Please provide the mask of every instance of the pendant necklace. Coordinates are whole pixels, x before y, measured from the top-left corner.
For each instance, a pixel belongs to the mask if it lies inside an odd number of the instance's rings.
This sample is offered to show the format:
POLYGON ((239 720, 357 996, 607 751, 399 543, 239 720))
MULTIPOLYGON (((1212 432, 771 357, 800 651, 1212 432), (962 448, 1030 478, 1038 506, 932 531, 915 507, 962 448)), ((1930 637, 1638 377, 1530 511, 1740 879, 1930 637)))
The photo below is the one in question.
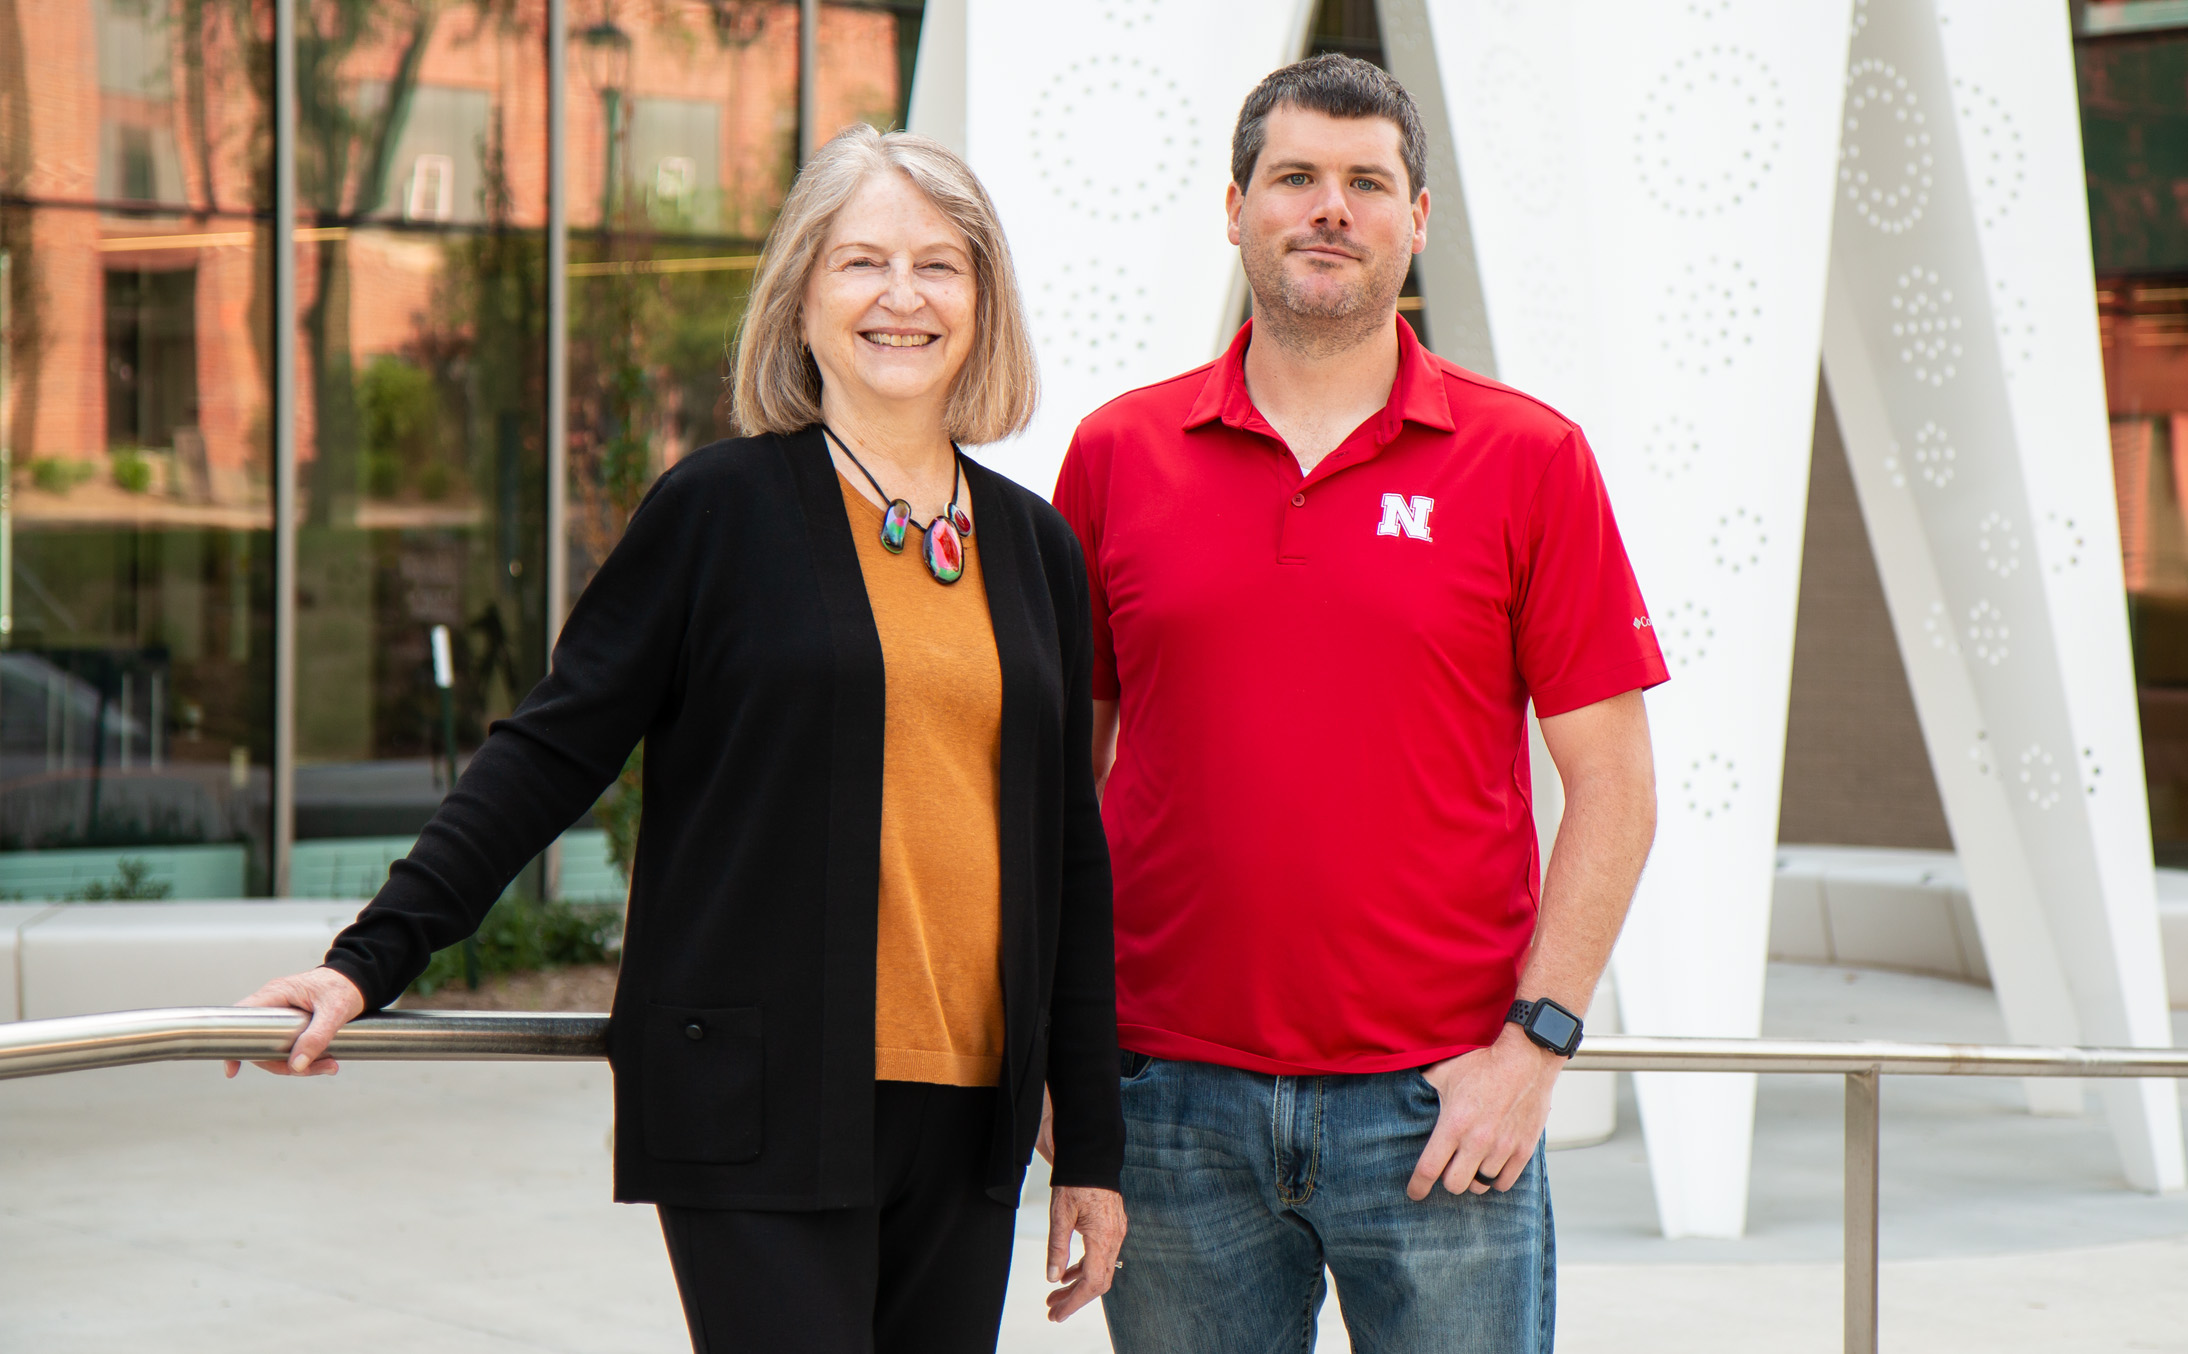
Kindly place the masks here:
MULTIPOLYGON (((965 565, 965 541, 973 532, 972 522, 959 505, 963 484, 962 455, 953 440, 953 472, 952 497, 945 510, 921 530, 920 557, 939 584, 954 584, 963 576, 965 565)), ((823 423, 822 431, 861 472, 886 504, 879 542, 891 553, 903 552, 914 516, 909 502, 901 498, 892 498, 842 439, 823 423)))

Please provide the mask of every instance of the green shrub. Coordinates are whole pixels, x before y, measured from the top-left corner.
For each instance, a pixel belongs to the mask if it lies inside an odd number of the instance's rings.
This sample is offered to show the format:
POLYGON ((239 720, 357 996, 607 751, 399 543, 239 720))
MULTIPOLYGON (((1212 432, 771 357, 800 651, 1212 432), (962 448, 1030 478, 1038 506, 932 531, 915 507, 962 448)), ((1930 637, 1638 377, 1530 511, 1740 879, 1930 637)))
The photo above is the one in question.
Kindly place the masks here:
POLYGON ((373 357, 356 379, 356 397, 368 492, 381 498, 419 487, 428 471, 438 467, 441 493, 432 497, 445 496, 451 475, 442 464, 444 417, 439 393, 430 372, 399 357, 385 354, 373 357))
POLYGON ((30 465, 32 483, 42 491, 63 495, 95 475, 96 469, 90 462, 64 458, 47 457, 34 459, 30 465))
POLYGON ((64 895, 63 901, 160 900, 168 898, 173 890, 171 882, 151 880, 149 863, 141 858, 124 857, 117 862, 117 877, 111 880, 92 881, 64 895))
POLYGON ((366 492, 375 498, 392 498, 399 492, 402 466, 400 461, 392 454, 374 451, 364 455, 366 492))
MULTIPOLYGON (((509 894, 492 907, 476 936, 479 971, 481 976, 605 962, 619 945, 620 909, 614 905, 545 902, 509 894)), ((464 981, 463 947, 459 944, 437 952, 410 990, 422 996, 464 981)))
POLYGON ((113 482, 124 491, 134 494, 143 494, 149 490, 152 477, 151 463, 135 450, 121 449, 112 455, 110 472, 113 482))

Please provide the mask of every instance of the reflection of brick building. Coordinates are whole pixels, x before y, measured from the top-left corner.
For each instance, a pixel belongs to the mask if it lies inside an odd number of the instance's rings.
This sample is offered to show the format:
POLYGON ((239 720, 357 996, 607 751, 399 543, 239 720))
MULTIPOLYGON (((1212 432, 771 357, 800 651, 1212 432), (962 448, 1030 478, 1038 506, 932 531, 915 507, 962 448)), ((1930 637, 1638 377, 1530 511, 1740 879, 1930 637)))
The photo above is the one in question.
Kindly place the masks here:
MULTIPOLYGON (((241 35, 227 26, 240 7, 202 6, 203 30, 185 32, 182 7, 154 0, 18 0, 22 32, 38 36, 11 126, 29 145, 5 148, 13 195, 35 204, 14 226, 13 439, 17 469, 44 458, 91 464, 94 482, 58 495, 24 483, 21 519, 246 521, 262 516, 270 463, 268 227, 243 212, 270 197, 268 112, 260 100, 267 33, 241 35), (96 472, 115 449, 145 447, 161 470, 149 500, 119 499, 96 472)), ((348 283, 332 345, 357 367, 454 323, 444 285, 450 233, 546 223, 545 2, 522 0, 499 18, 468 4, 433 12, 417 54, 419 10, 388 0, 328 74, 352 135, 329 137, 327 110, 304 104, 299 310, 317 301, 320 250, 342 250, 348 283), (331 146, 347 166, 338 185, 316 171, 316 152, 331 146), (377 192, 362 179, 382 137, 384 170, 377 192)), ((616 25, 573 35, 568 95, 571 220, 581 258, 607 204, 655 238, 695 234, 746 240, 764 231, 786 184, 796 139, 796 4, 609 5, 616 25)), ((824 6, 821 37, 821 124, 891 117, 901 104, 897 19, 883 9, 824 6)), ((312 344, 300 335, 299 450, 307 464, 316 456, 312 344)))
MULTIPOLYGON (((205 29, 188 44, 149 7, 104 0, 25 0, 17 7, 24 32, 38 35, 35 55, 26 62, 18 115, 7 124, 28 144, 6 148, 13 194, 30 201, 26 231, 11 241, 14 421, 11 431, 18 464, 34 459, 98 460, 114 445, 199 449, 221 497, 240 502, 254 461, 263 480, 264 365, 252 341, 252 222, 228 213, 249 206, 255 192, 248 160, 263 133, 237 35, 226 27, 227 9, 208 7, 205 29), (212 237, 207 245, 168 246, 164 235, 212 237)), ((34 519, 43 505, 34 493, 22 507, 34 519)))

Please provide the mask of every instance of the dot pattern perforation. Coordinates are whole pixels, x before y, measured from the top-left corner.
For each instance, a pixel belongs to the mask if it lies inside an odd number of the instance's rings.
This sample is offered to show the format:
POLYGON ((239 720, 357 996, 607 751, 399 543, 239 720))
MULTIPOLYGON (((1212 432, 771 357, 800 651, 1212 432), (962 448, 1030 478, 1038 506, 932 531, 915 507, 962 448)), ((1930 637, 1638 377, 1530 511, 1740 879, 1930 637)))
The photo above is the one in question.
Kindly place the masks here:
POLYGON ((1681 778, 1681 796, 1688 812, 1708 821, 1724 818, 1732 813, 1740 787, 1736 762, 1729 755, 1711 751, 1689 761, 1681 778))
POLYGON ((2019 202, 2026 175, 2026 155, 2019 126, 2005 103, 1982 86, 1956 78, 1953 82, 1955 105, 1978 219, 1985 229, 1994 228, 2008 218, 2019 202))
POLYGON ((1977 660, 1996 668, 2009 657, 2010 628, 1999 608, 1987 599, 1977 602, 1969 608, 1964 632, 1969 653, 1977 660))
POLYGON ((1976 547, 1987 571, 2000 579, 2011 578, 2021 566, 2021 540, 2010 519, 2000 512, 1991 511, 1978 523, 1976 547))
POLYGON ((1893 314, 1890 329, 1902 365, 1908 368, 1916 381, 1939 389, 1958 374, 1958 362, 1965 354, 1960 336, 1964 322, 1954 306, 1954 294, 1937 271, 1916 266, 1898 275, 1890 304, 1893 314))
POLYGON ((1657 318, 1659 345, 1676 369, 1691 375, 1707 375, 1731 371, 1753 348, 1763 317, 1760 281, 1739 259, 1713 255, 1684 265, 1679 276, 1667 286, 1657 318))
POLYGON ((1943 601, 1933 601, 1924 620, 1924 631, 1932 650, 1950 656, 1957 656, 1960 650, 1951 616, 1943 601))
POLYGON ((1718 516, 1711 529, 1708 545, 1714 567, 1732 576, 1743 576, 1759 568, 1767 552, 1769 537, 1760 515, 1741 505, 1718 516))
POLYGON ((1943 489, 1955 479, 1957 451, 1944 429, 1934 421, 1925 421, 1914 435, 1912 457, 1917 474, 1924 484, 1936 489, 1943 489))
POLYGON ((1156 0, 1101 0, 1097 7, 1098 14, 1106 22, 1123 31, 1131 31, 1152 23, 1157 11, 1156 0))
POLYGON ((1644 467, 1652 477, 1667 481, 1679 480, 1695 469, 1702 459, 1702 446, 1699 431, 1693 421, 1681 415, 1673 414, 1658 420, 1651 428, 1641 447, 1644 467))
POLYGON ((1031 296, 1030 316, 1044 354, 1052 356, 1062 371, 1106 375, 1126 375, 1136 372, 1146 360, 1149 336, 1155 324, 1154 309, 1145 286, 1134 282, 1127 267, 1094 260, 1064 263, 1042 280, 1031 296))
POLYGON ((1992 306, 2004 376, 2010 383, 2019 372, 2034 363, 2033 350, 2037 335, 2036 327, 2025 297, 2003 275, 1992 278, 1992 306))
POLYGON ((2040 530, 2040 550, 2046 571, 2054 575, 2062 575, 2079 568, 2088 550, 2087 536, 2073 516, 2053 511, 2046 514, 2040 530))
POLYGON ((2040 744, 2030 743, 2018 753, 2017 782, 2026 800, 2040 810, 2048 811, 2060 801, 2066 784, 2063 769, 2057 766, 2052 756, 2040 744))
POLYGON ((1848 74, 1839 176, 1844 199, 1866 223, 1889 234, 1905 233, 1923 219, 1934 183, 1935 164, 1926 114, 1909 82, 1889 62, 1865 57, 1854 62, 1848 74))
POLYGON ((1201 168, 1204 146, 1203 123, 1179 81, 1151 60, 1122 54, 1093 55, 1071 61, 1036 95, 1026 119, 1036 177, 1074 216, 1112 225, 1147 221, 1177 204, 1201 168))
POLYGON ((1527 56, 1512 47, 1494 47, 1485 54, 1476 72, 1473 90, 1477 123, 1495 181, 1505 185, 1522 208, 1542 215, 1553 211, 1561 201, 1566 174, 1565 158, 1558 132, 1558 110, 1552 106, 1549 91, 1553 88, 1527 56))
POLYGON ((1666 610, 1656 612, 1651 618, 1661 651, 1668 666, 1675 672, 1685 672, 1705 661, 1715 646, 1714 622, 1709 607, 1699 601, 1689 598, 1666 610))
POLYGON ((1631 152, 1644 195, 1679 219, 1706 218, 1722 214, 1747 202, 1773 169, 1785 132, 1785 104, 1778 77, 1762 57, 1737 46, 1714 44, 1675 59, 1644 95, 1635 116, 1631 152))

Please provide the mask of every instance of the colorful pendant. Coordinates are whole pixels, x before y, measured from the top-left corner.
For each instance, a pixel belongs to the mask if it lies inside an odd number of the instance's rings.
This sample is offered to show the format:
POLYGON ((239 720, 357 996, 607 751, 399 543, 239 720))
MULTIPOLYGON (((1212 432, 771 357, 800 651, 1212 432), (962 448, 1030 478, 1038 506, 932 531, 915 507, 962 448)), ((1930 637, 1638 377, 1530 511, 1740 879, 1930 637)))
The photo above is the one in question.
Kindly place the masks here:
POLYGON ((968 513, 953 501, 949 506, 947 516, 954 525, 961 537, 969 537, 972 533, 972 524, 968 513))
POLYGON ((912 509, 909 503, 902 499, 894 499, 890 504, 885 513, 880 535, 881 544, 892 553, 901 553, 905 548, 908 532, 912 519, 912 509))
POLYGON ((922 535, 922 559, 936 580, 944 584, 953 584, 962 577, 965 567, 964 542, 955 524, 948 520, 938 518, 922 535))

